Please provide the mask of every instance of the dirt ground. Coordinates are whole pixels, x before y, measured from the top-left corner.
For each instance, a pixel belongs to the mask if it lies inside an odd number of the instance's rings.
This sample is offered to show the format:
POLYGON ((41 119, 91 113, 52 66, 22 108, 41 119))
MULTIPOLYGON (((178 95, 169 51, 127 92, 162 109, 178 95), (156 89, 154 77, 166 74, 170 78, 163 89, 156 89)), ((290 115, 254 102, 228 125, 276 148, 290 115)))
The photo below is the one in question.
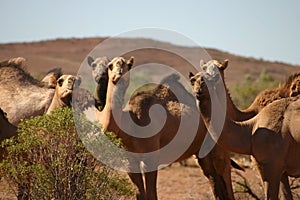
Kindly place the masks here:
MULTIPOLYGON (((159 171, 158 176, 158 196, 160 200, 210 200, 214 199, 208 181, 202 172, 200 168, 196 165, 190 165, 186 167, 183 166, 178 163, 174 163, 171 167, 167 167, 159 171)), ((233 186, 236 200, 249 199, 249 200, 258 199, 263 199, 263 194, 262 185, 257 171, 251 167, 246 168, 245 172, 234 169, 232 171, 233 186)), ((13 193, 9 191, 9 187, 6 182, 2 178, 0 185, 0 199, 16 199, 13 193)), ((290 181, 294 197, 294 199, 300 199, 300 187, 299 180, 294 179, 290 179, 290 181)))

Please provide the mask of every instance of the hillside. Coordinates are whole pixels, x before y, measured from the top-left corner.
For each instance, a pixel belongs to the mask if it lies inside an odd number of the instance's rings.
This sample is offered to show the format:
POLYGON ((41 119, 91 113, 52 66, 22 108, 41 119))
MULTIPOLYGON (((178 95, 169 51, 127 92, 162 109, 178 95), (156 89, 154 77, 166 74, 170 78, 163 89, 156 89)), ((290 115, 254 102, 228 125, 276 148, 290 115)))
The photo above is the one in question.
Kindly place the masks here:
MULTIPOLYGON (((87 55, 94 47, 106 38, 88 38, 78 39, 72 38, 70 39, 59 39, 28 43, 18 43, 0 44, 0 60, 4 60, 13 57, 21 56, 27 59, 26 67, 29 72, 35 75, 43 74, 50 69, 54 67, 59 67, 63 68, 64 73, 76 74, 79 68, 81 63, 87 55)), ((283 81, 287 75, 299 69, 298 67, 287 64, 276 62, 272 62, 234 55, 229 53, 220 51, 215 49, 206 48, 206 50, 213 59, 223 60, 228 58, 231 61, 229 67, 226 71, 226 80, 229 85, 232 85, 232 83, 241 81, 246 74, 249 74, 255 76, 259 74, 263 68, 266 68, 269 73, 275 78, 283 81)), ((158 46, 171 51, 179 50, 189 56, 195 63, 199 63, 199 55, 201 51, 199 48, 178 46, 167 43, 146 39, 123 39, 114 39, 113 44, 107 44, 103 43, 102 48, 105 53, 102 55, 96 55, 94 56, 114 55, 115 50, 122 48, 135 49, 142 46, 158 46)), ((185 60, 167 52, 153 49, 145 49, 141 51, 137 50, 127 53, 136 57, 136 65, 144 63, 154 62, 168 65, 176 69, 185 76, 187 76, 188 72, 195 69, 187 67, 185 60)))

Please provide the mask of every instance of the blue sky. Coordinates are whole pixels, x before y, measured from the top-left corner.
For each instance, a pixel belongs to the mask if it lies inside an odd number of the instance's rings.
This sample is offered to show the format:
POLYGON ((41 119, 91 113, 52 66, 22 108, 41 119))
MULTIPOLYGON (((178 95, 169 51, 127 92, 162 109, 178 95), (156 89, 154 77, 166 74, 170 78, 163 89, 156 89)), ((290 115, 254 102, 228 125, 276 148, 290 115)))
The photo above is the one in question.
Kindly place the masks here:
MULTIPOLYGON (((76 37, 114 36, 124 32, 147 27, 153 27, 176 31, 194 40, 199 46, 215 48, 236 54, 254 57, 274 61, 281 61, 300 65, 300 0, 254 0, 250 1, 232 0, 221 1, 213 0, 184 1, 154 0, 149 1, 133 0, 124 1, 110 0, 105 1, 97 0, 86 1, 74 0, 51 0, 47 1, 35 0, 20 1, 16 0, 0 0, 0 43, 36 41, 48 39, 76 37)), ((169 39, 174 44, 180 42, 169 39)))

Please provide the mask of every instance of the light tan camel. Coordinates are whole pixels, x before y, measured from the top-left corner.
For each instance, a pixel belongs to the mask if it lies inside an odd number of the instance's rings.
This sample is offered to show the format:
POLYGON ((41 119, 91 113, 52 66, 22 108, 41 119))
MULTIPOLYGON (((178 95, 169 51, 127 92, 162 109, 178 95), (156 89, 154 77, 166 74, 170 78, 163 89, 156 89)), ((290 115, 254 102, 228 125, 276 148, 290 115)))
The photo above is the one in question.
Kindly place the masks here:
POLYGON ((69 102, 65 101, 71 99, 70 85, 72 85, 75 80, 74 76, 63 76, 57 81, 55 77, 60 73, 55 70, 49 73, 42 82, 37 80, 24 70, 21 63, 26 59, 18 57, 20 58, 14 58, 6 61, 0 62, 0 107, 6 111, 10 123, 16 125, 23 119, 33 116, 45 114, 49 108, 49 113, 55 106, 69 105, 69 102), (52 88, 55 84, 56 88, 52 88), (63 105, 60 101, 64 101, 63 105), (65 96, 58 96, 63 95, 65 96))
MULTIPOLYGON (((222 77, 220 84, 223 84, 226 90, 227 112, 227 116, 236 121, 242 121, 247 120, 251 118, 259 112, 266 106, 276 100, 289 97, 296 96, 300 93, 300 72, 296 72, 289 76, 284 83, 279 85, 277 88, 271 89, 267 89, 259 93, 253 102, 248 108, 244 110, 240 110, 236 107, 231 98, 229 92, 228 88, 224 80, 224 71, 228 66, 228 61, 226 58, 222 63, 216 60, 209 61, 208 63, 200 62, 200 67, 203 67, 203 65, 214 65, 218 70, 222 77)), ((289 184, 288 177, 287 175, 283 174, 280 186, 282 198, 287 199, 292 199, 292 195, 289 184)), ((219 99, 221 99, 220 95, 221 91, 217 91, 219 99)), ((215 88, 221 88, 220 86, 215 88)))
POLYGON ((225 148, 237 153, 252 155, 255 159, 264 184, 265 194, 267 199, 278 199, 279 183, 283 174, 296 177, 300 175, 300 163, 297 158, 297 154, 300 153, 299 136, 300 120, 299 116, 300 102, 299 98, 295 97, 286 98, 275 101, 264 108, 260 113, 250 120, 243 122, 236 122, 225 115, 225 121, 223 129, 219 124, 220 120, 211 119, 213 108, 211 106, 215 106, 219 113, 226 111, 222 102, 221 103, 215 89, 216 85, 219 81, 220 77, 217 73, 210 73, 214 70, 210 70, 209 74, 204 71, 200 72, 191 78, 191 82, 196 98, 198 99, 202 117, 212 136, 217 142, 225 148), (221 133, 219 139, 217 133, 221 133))
POLYGON ((73 88, 76 84, 80 85, 81 80, 75 76, 71 75, 62 75, 57 81, 53 98, 49 107, 46 113, 49 114, 54 110, 59 107, 71 107, 71 102, 72 98, 73 88))
MULTIPOLYGON (((109 98, 113 94, 108 94, 105 106, 101 113, 105 115, 98 121, 105 125, 103 129, 115 132, 123 141, 128 150, 135 152, 151 152, 164 146, 172 140, 180 123, 180 118, 182 113, 195 112, 197 110, 194 98, 191 94, 187 92, 183 86, 178 81, 178 77, 174 76, 166 79, 162 82, 163 85, 158 86, 154 91, 148 92, 141 92, 130 99, 128 110, 135 123, 141 126, 147 125, 150 119, 148 114, 151 107, 155 104, 159 104, 166 108, 168 115, 167 122, 163 129, 158 133, 158 137, 145 138, 141 139, 130 137, 117 128, 114 123, 114 119, 107 118, 108 114, 112 118, 110 110, 112 109, 110 103, 113 100, 109 98), (182 112, 181 105, 178 100, 172 91, 176 91, 177 90, 191 101, 186 101, 186 106, 195 110, 193 111, 182 112), (113 124, 113 126, 108 127, 109 124, 113 124), (103 113, 107 111, 107 115, 103 113), (102 119, 106 117, 106 121, 102 119)), ((202 168, 204 173, 208 178, 212 186, 215 195, 217 199, 234 199, 231 183, 230 168, 230 161, 228 153, 218 146, 216 146, 207 157, 198 160, 202 168)), ((134 173, 128 174, 138 190, 137 199, 157 199, 156 185, 157 171, 145 173, 145 185, 142 177, 144 173, 134 173)), ((189 157, 194 154, 198 154, 200 148, 206 132, 206 128, 202 122, 199 126, 198 134, 188 149, 177 161, 179 161, 189 157)), ((103 73, 102 71, 108 71, 103 68, 103 63, 107 66, 108 61, 104 62, 107 59, 99 58, 95 60, 90 57, 88 60, 89 65, 98 71, 93 73, 93 77, 99 80, 102 75, 108 73, 103 73), (100 73, 100 76, 96 75, 100 73)), ((122 114, 127 111, 122 111, 122 100, 116 105, 122 114)), ((100 85, 97 89, 102 88, 104 91, 106 86, 100 85)), ((110 81, 109 87, 113 86, 112 81, 110 81)), ((108 93, 112 89, 107 89, 108 93)), ((107 72, 113 74, 110 70, 107 72)), ((112 65, 114 69, 116 67, 112 65)), ((104 102, 103 98, 101 101, 104 102)))

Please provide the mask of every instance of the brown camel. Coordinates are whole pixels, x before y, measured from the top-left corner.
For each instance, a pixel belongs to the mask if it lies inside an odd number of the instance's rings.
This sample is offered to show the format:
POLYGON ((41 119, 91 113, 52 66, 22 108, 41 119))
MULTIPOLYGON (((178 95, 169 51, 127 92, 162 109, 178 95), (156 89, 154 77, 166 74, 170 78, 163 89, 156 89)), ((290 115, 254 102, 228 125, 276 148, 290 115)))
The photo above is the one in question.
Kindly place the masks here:
POLYGON ((0 142, 1 142, 5 139, 7 139, 11 137, 16 135, 17 134, 17 130, 16 126, 12 125, 8 120, 6 116, 6 114, 0 107, 0 142))
POLYGON ((41 115, 45 113, 49 110, 50 111, 57 106, 68 106, 71 104, 66 100, 70 100, 72 88, 71 86, 75 80, 75 76, 63 76, 57 81, 56 77, 60 74, 59 70, 50 71, 43 81, 38 81, 23 69, 22 63, 25 59, 20 57, 0 62, 0 107, 6 111, 10 123, 16 125, 23 119, 33 116, 41 115), (56 88, 52 88, 55 84, 56 88))
MULTIPOLYGON (((12 137, 17 135, 17 127, 11 124, 8 120, 6 116, 6 114, 0 107, 0 143, 4 140, 12 137)), ((4 152, 2 148, 0 148, 0 163, 3 158, 4 154, 4 152)))
POLYGON ((214 72, 214 70, 210 70, 209 73, 203 71, 190 78, 194 93, 199 103, 201 115, 213 138, 221 145, 225 148, 237 153, 252 155, 255 159, 264 184, 265 194, 267 199, 278 199, 279 184, 283 174, 296 177, 300 175, 300 163, 297 159, 297 155, 300 151, 299 138, 299 116, 300 102, 299 97, 295 97, 285 98, 275 101, 267 106, 253 118, 247 121, 241 122, 236 122, 224 115, 225 120, 224 127, 220 124, 220 120, 214 120, 214 109, 218 109, 218 113, 226 112, 223 104, 220 100, 215 89, 217 84, 220 80, 219 74, 214 72), (221 133, 220 137, 218 139, 218 133, 221 133))
POLYGON ((100 111, 105 107, 107 89, 108 81, 108 70, 107 66, 110 61, 109 60, 107 57, 100 57, 95 59, 95 61, 92 57, 88 57, 88 60, 87 60, 90 67, 92 67, 92 74, 94 79, 96 83, 96 87, 94 95, 95 103, 96 109, 97 107, 100 111))
POLYGON ((300 92, 300 71, 290 75, 284 83, 273 89, 267 89, 259 93, 252 103, 248 108, 243 110, 239 110, 234 104, 230 96, 229 91, 224 81, 224 70, 227 68, 229 60, 225 60, 221 63, 215 60, 213 60, 205 65, 215 65, 219 71, 222 77, 222 80, 227 92, 226 97, 226 101, 228 101, 227 106, 227 111, 230 117, 234 120, 239 121, 243 121, 249 119, 253 117, 258 113, 266 106, 276 100, 288 97, 297 96, 300 92))
MULTIPOLYGON (((285 82, 276 88, 272 89, 267 89, 259 93, 253 102, 248 108, 244 110, 240 110, 236 107, 231 98, 229 92, 228 88, 224 80, 224 71, 228 66, 228 60, 224 60, 222 64, 216 60, 212 60, 205 64, 202 60, 200 63, 200 67, 203 67, 203 65, 214 65, 218 70, 222 77, 221 82, 226 89, 227 113, 228 117, 229 117, 233 120, 238 121, 242 121, 247 120, 251 118, 259 112, 266 106, 276 100, 289 97, 296 96, 300 93, 300 72, 296 72, 289 76, 285 82)), ((292 199, 292 195, 289 184, 287 175, 283 174, 280 187, 283 199, 292 199)), ((217 91, 219 99, 221 99, 220 95, 221 91, 217 91)), ((215 88, 220 88, 219 86, 215 88)))
MULTIPOLYGON (((147 125, 150 119, 148 114, 150 108, 155 104, 159 104, 166 108, 168 115, 168 119, 163 130, 158 133, 158 137, 154 137, 147 139, 138 139, 134 137, 130 137, 116 127, 113 119, 98 120, 104 124, 114 124, 111 128, 105 128, 109 125, 104 125, 104 130, 114 131, 123 141, 128 150, 135 152, 150 152, 159 149, 164 146, 172 140, 180 123, 181 111, 181 105, 172 91, 180 90, 179 93, 184 94, 185 97, 190 99, 190 101, 183 102, 193 110, 189 112, 194 112, 198 115, 194 97, 186 91, 182 85, 178 81, 178 77, 172 76, 162 82, 163 85, 158 86, 154 91, 148 92, 141 92, 131 98, 128 108, 129 112, 135 123, 141 126, 147 125)), ((204 158, 198 158, 199 163, 202 168, 204 173, 208 178, 212 186, 215 195, 217 199, 234 199, 231 183, 230 168, 230 161, 228 152, 217 146, 204 158)), ((156 199, 157 197, 156 187, 157 171, 145 173, 145 185, 142 177, 144 173, 130 173, 129 175, 138 190, 137 199, 156 199)), ((88 61, 89 65, 97 72, 93 72, 93 77, 99 85, 97 89, 101 88, 105 91, 106 85, 101 85, 98 81, 103 74, 107 75, 107 70, 103 68, 108 62, 106 58, 99 58, 95 60, 89 56, 88 61)), ((198 134, 188 149, 177 161, 183 160, 194 154, 198 154, 200 148, 206 132, 206 128, 202 122, 199 126, 198 134)), ((105 100, 103 98, 99 100, 106 106, 101 113, 107 112, 111 117, 111 114, 107 108, 112 106, 105 104, 105 100)), ((122 101, 119 101, 119 107, 118 109, 122 111, 122 101)), ((108 95, 107 103, 112 101, 111 100, 108 95)), ((108 80, 109 76, 104 79, 108 80)), ((108 93, 111 89, 107 89, 108 93)), ((127 111, 123 111, 122 114, 127 111)), ((139 162, 140 160, 135 161, 139 162)))

